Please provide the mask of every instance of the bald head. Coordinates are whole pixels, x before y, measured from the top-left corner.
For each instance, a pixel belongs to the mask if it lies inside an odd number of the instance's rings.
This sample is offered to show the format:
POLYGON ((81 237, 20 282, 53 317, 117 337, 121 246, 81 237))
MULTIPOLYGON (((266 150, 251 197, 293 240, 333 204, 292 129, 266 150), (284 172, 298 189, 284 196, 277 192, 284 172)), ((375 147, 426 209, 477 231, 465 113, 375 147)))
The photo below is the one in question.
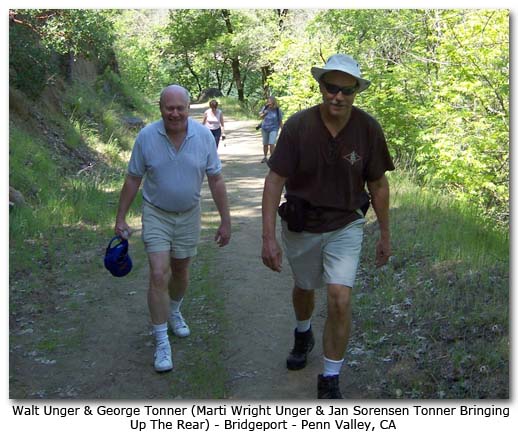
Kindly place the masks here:
POLYGON ((159 105, 166 132, 173 135, 182 134, 187 130, 190 102, 190 97, 188 91, 184 88, 178 85, 170 85, 161 92, 159 105))
POLYGON ((190 95, 188 91, 183 87, 179 85, 174 84, 168 86, 163 89, 160 95, 160 99, 159 102, 162 106, 165 96, 170 95, 184 99, 186 105, 190 105, 190 95))

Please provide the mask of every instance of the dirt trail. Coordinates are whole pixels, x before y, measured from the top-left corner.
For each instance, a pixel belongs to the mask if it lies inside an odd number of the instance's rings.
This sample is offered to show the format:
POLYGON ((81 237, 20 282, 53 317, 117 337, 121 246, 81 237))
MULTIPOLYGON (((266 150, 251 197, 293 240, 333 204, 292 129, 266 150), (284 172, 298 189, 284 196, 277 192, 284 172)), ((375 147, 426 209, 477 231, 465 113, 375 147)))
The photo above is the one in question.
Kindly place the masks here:
MULTIPOLYGON (((293 343, 294 316, 291 304, 292 279, 288 263, 284 259, 283 270, 280 274, 271 271, 261 263, 261 203, 264 178, 268 170, 266 164, 259 163, 263 157, 261 135, 253 129, 258 121, 226 121, 227 139, 220 144, 219 153, 224 166, 223 170, 228 192, 233 222, 232 242, 216 256, 217 266, 225 271, 221 285, 226 296, 226 311, 230 324, 227 339, 225 360, 229 373, 228 394, 230 398, 271 400, 282 399, 316 399, 316 378, 322 367, 322 345, 321 336, 325 314, 324 291, 317 293, 313 326, 317 343, 309 357, 308 366, 302 371, 287 371, 285 364, 287 355, 293 343)), ((342 388, 345 396, 357 397, 354 381, 344 382, 342 388)))
MULTIPOLYGON (((279 275, 263 266, 261 259, 261 201, 264 178, 268 170, 266 164, 259 163, 263 157, 260 133, 255 132, 256 121, 226 121, 227 139, 220 145, 219 154, 224 166, 223 170, 228 191, 233 223, 232 242, 217 255, 218 268, 224 269, 224 278, 221 283, 226 299, 226 313, 230 323, 227 338, 225 359, 229 372, 228 396, 232 399, 281 399, 314 398, 317 376, 321 361, 317 354, 322 350, 318 340, 311 357, 311 363, 305 371, 288 373, 285 366, 286 356, 292 343, 293 315, 291 304, 291 279, 288 264, 284 263, 283 270, 279 275)), ((316 317, 315 329, 321 328, 316 317)))
MULTIPOLYGON (((190 346, 202 343, 195 331, 189 338, 173 341, 175 371, 165 375, 156 374, 152 367, 153 342, 149 330, 149 317, 146 301, 148 268, 138 231, 131 239, 131 248, 136 258, 132 273, 122 281, 108 276, 100 263, 98 272, 78 277, 72 283, 63 273, 50 281, 42 281, 41 291, 52 293, 52 297, 40 299, 46 308, 20 301, 11 312, 10 369, 10 398, 79 399, 167 399, 179 392, 179 386, 189 387, 182 377, 181 370, 189 365, 190 346)), ((216 285, 224 297, 228 331, 224 336, 223 361, 227 370, 226 397, 239 400, 315 399, 316 377, 321 367, 321 347, 323 292, 319 293, 313 324, 317 340, 307 368, 296 372, 287 372, 285 365, 286 356, 291 346, 294 323, 291 301, 291 275, 286 262, 282 274, 274 273, 262 265, 260 256, 261 242, 261 195, 267 166, 260 163, 262 156, 261 138, 254 128, 256 121, 233 121, 226 119, 227 140, 221 142, 219 151, 227 186, 233 221, 232 243, 214 253, 214 267, 223 277, 216 285)), ((89 251, 80 259, 99 262, 105 246, 99 245, 96 250, 89 251)), ((215 209, 205 182, 202 207, 206 212, 215 209)), ((345 381, 341 388, 347 397, 356 397, 354 381, 345 381)), ((198 120, 206 106, 193 105, 191 113, 198 120)), ((191 323, 199 332, 206 331, 209 323, 200 321, 191 323)), ((203 230, 202 242, 212 242, 213 230, 203 230)), ((29 289, 12 283, 11 289, 29 289)), ((344 376, 352 376, 344 367, 344 376)), ((177 398, 189 398, 188 392, 177 398)), ((190 302, 199 301, 191 295, 190 302)))

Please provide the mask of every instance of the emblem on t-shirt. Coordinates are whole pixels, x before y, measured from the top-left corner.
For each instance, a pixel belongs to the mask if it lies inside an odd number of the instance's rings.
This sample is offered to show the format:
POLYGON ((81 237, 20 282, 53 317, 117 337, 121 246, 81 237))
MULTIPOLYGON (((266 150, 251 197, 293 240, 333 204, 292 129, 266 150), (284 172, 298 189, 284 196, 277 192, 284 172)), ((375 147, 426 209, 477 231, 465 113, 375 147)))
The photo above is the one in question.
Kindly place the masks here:
POLYGON ((355 165, 354 164, 362 159, 360 155, 359 155, 354 151, 349 154, 342 157, 347 160, 351 165, 355 165))

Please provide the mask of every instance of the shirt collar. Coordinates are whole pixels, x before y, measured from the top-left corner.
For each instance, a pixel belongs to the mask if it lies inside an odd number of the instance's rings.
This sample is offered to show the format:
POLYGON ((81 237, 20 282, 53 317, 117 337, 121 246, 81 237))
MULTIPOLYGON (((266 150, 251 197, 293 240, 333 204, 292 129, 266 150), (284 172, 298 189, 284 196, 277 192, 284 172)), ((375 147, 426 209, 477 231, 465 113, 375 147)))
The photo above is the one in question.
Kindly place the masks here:
MULTIPOLYGON (((192 127, 192 123, 195 121, 190 117, 188 117, 187 122, 187 130, 186 139, 191 138, 194 134, 194 127, 192 127)), ((163 135, 167 136, 165 129, 163 118, 159 120, 158 132, 163 135)))

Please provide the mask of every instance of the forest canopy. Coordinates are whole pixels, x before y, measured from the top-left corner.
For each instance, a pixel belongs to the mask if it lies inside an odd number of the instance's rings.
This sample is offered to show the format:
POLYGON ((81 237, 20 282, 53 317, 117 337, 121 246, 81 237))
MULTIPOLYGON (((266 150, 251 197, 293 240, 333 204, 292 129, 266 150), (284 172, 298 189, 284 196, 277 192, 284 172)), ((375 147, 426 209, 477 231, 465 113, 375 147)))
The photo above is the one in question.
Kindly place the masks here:
POLYGON ((471 205, 483 216, 505 226, 509 221, 509 11, 495 9, 457 10, 303 10, 277 9, 77 10, 12 9, 10 15, 9 71, 11 84, 36 99, 55 74, 67 75, 67 66, 72 59, 82 57, 95 60, 101 74, 108 69, 149 98, 155 98, 162 87, 173 82, 186 86, 195 98, 206 88, 217 88, 226 96, 235 98, 254 111, 268 94, 276 96, 284 112, 288 115, 319 102, 318 89, 308 70, 315 65, 322 65, 331 54, 338 52, 350 54, 358 60, 365 77, 372 81, 370 89, 355 100, 358 105, 376 117, 384 128, 390 148, 399 169, 411 170, 422 184, 438 188, 471 205))

